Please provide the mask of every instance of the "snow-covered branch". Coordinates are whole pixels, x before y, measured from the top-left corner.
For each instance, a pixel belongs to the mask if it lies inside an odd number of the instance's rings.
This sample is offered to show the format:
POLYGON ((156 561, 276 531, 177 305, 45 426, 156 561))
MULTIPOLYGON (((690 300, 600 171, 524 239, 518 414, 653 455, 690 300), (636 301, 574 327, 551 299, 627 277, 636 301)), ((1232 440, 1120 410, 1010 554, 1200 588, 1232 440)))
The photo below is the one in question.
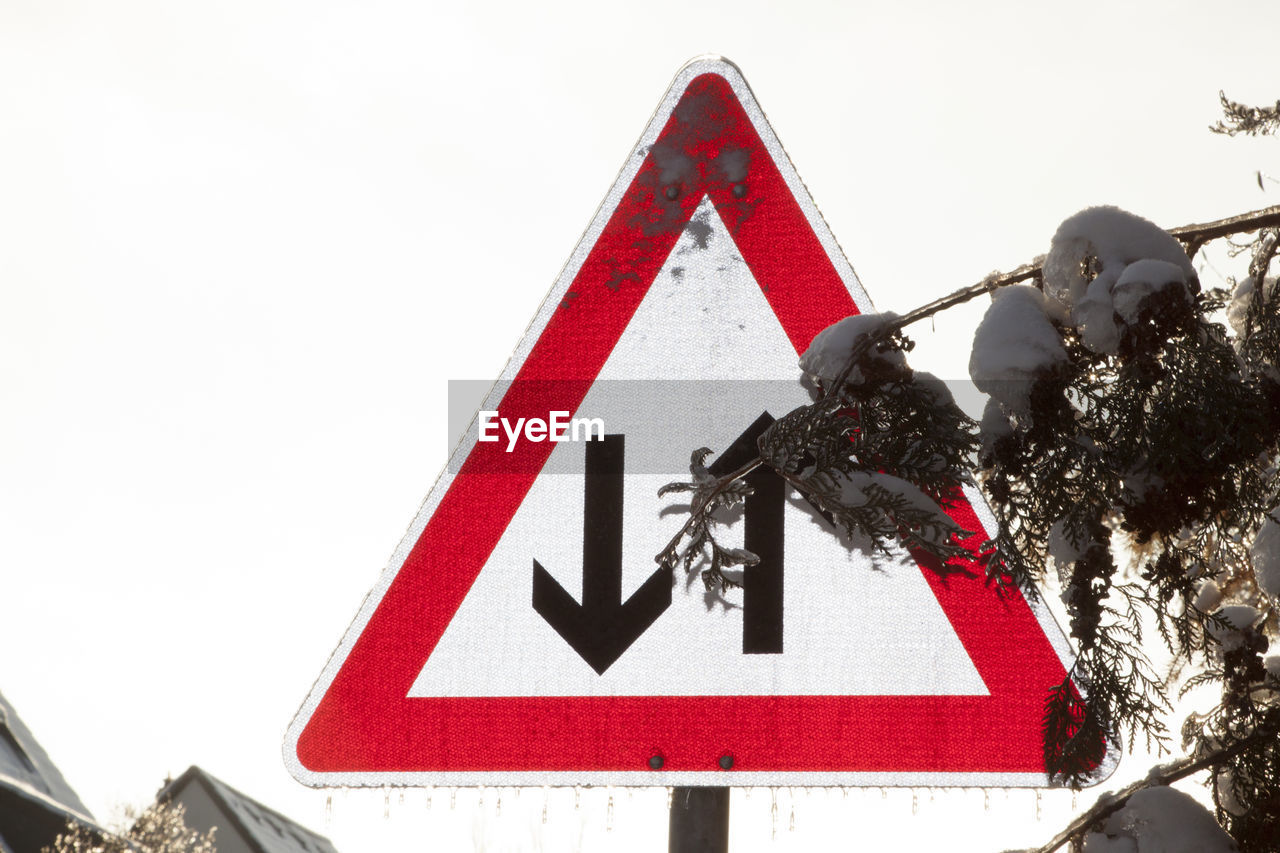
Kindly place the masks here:
POLYGON ((717 543, 715 509, 733 506, 751 492, 742 478, 759 467, 799 491, 838 528, 878 546, 925 549, 944 566, 957 555, 965 533, 946 521, 945 509, 976 471, 999 527, 976 555, 991 581, 1031 593, 1048 571, 1057 571, 1079 656, 1066 681, 1047 690, 1043 721, 1047 778, 1072 785, 1087 783, 1100 762, 1098 744, 1145 738, 1149 745, 1167 740, 1172 680, 1151 668, 1141 633, 1151 619, 1177 661, 1205 660, 1188 684, 1221 684, 1224 700, 1209 716, 1187 718, 1199 744, 1193 756, 1158 767, 1146 779, 1100 801, 1041 850, 1047 853, 1072 840, 1125 838, 1165 813, 1193 812, 1208 834, 1270 853, 1280 815, 1280 721, 1280 653, 1264 659, 1280 607, 1270 569, 1271 519, 1280 519, 1280 438, 1274 413, 1280 409, 1280 286, 1268 273, 1280 249, 1280 205, 1227 218, 1168 230, 1114 207, 1088 208, 1063 221, 1043 258, 969 285, 906 313, 849 316, 818 333, 799 362, 801 371, 822 393, 818 401, 791 411, 757 435, 753 459, 732 473, 703 464, 710 450, 695 451, 690 480, 663 488, 691 493, 690 517, 657 559, 665 566, 701 567, 708 587, 734 585, 719 567, 751 564, 755 555, 717 543), (984 294, 994 298, 975 334, 969 374, 989 399, 980 425, 968 420, 938 379, 908 367, 906 326, 984 294), (1210 241, 1253 231, 1251 269, 1232 294, 1201 288, 1190 254, 1210 241), (1214 774, 1216 816, 1189 805, 1168 783, 1210 767, 1214 774))
POLYGON ((1124 807, 1132 796, 1143 789, 1168 785, 1220 764, 1265 740, 1274 738, 1277 734, 1270 730, 1259 730, 1249 737, 1241 739, 1230 746, 1199 757, 1185 757, 1154 767, 1147 776, 1117 791, 1102 795, 1091 808, 1080 814, 1046 844, 1026 853, 1052 853, 1072 840, 1080 837, 1093 826, 1124 807))
MULTIPOLYGON (((837 386, 847 378, 854 365, 867 351, 907 326, 977 297, 1006 286, 1028 281, 1041 281, 1043 257, 1008 272, 995 272, 976 283, 960 289, 894 318, 881 325, 874 335, 869 335, 857 344, 832 387, 837 386)), ((1193 256, 1200 247, 1214 239, 1280 226, 1280 205, 1265 208, 1208 222, 1181 226, 1167 231, 1186 246, 1188 255, 1193 256)))

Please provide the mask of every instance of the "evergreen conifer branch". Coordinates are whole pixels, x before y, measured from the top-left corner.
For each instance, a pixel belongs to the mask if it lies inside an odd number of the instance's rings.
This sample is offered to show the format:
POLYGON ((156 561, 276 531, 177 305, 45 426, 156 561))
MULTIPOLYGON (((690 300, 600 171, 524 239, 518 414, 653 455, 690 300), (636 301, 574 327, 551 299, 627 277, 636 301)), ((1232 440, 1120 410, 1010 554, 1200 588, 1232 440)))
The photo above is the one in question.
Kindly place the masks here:
MULTIPOLYGON (((1096 805, 1040 850, 1053 851, 1122 807, 1135 791, 1210 769, 1217 820, 1246 851, 1280 851, 1280 670, 1261 657, 1280 625, 1274 579, 1264 591, 1249 544, 1269 516, 1280 520, 1280 284, 1269 274, 1280 248, 1280 205, 1167 231, 1183 248, 1137 217, 1108 209, 1121 226, 1142 222, 1146 241, 1168 246, 1149 255, 1145 273, 1182 276, 1157 280, 1129 278, 1122 308, 1119 270, 1088 240, 1077 270, 1056 254, 989 277, 903 314, 847 320, 825 340, 842 342, 802 361, 818 389, 817 401, 779 418, 757 441, 758 458, 722 478, 711 477, 695 453, 692 481, 668 488, 694 492, 689 518, 658 558, 665 566, 706 560, 703 581, 726 589, 725 565, 749 565, 754 556, 715 542, 716 510, 743 497, 741 478, 763 466, 777 473, 851 537, 865 537, 878 551, 904 545, 949 560, 973 555, 958 544, 966 534, 941 514, 975 472, 1000 527, 977 555, 998 591, 1014 587, 1031 597, 1049 569, 1056 571, 1078 655, 1064 681, 1046 689, 1043 722, 1045 768, 1050 780, 1075 786, 1087 783, 1112 744, 1139 740, 1166 751, 1170 695, 1182 677, 1183 691, 1216 683, 1223 698, 1212 712, 1185 720, 1182 739, 1194 752, 1096 805), (907 326, 984 294, 1021 283, 1033 284, 995 302, 1038 310, 1054 356, 1026 372, 1008 397, 993 396, 980 430, 956 408, 939 382, 906 367, 907 326), (1233 244, 1233 254, 1251 250, 1247 279, 1203 292, 1188 259, 1211 241, 1253 232, 1248 244, 1233 244), (1144 650, 1144 627, 1157 633, 1174 658, 1169 675, 1159 674, 1144 650), (1105 291, 1106 314, 1088 314, 1086 292, 1105 291)), ((1224 101, 1230 132, 1271 132, 1270 114, 1224 101)))
POLYGON ((1246 738, 1202 755, 1184 757, 1153 768, 1146 776, 1115 792, 1106 794, 1099 798, 1095 805, 1075 818, 1046 844, 1027 853, 1052 853, 1067 843, 1080 840, 1091 828, 1122 808, 1133 795, 1145 788, 1168 785, 1225 762, 1276 737, 1278 728, 1260 728, 1246 738))
POLYGON ((1253 107, 1229 99, 1220 90, 1219 98, 1225 117, 1210 127, 1211 132, 1232 136, 1242 133, 1251 136, 1271 134, 1280 129, 1280 100, 1274 106, 1253 107))
MULTIPOLYGON (((834 385, 838 386, 847 379, 854 364, 865 355, 867 351, 906 327, 948 309, 1007 286, 1029 281, 1037 282, 1041 281, 1043 259, 1038 259, 1007 272, 996 272, 977 282, 913 309, 886 323, 878 334, 867 339, 856 346, 834 385)), ((1207 242, 1224 237, 1255 232, 1263 229, 1280 227, 1280 205, 1276 205, 1208 222, 1176 227, 1167 231, 1187 246, 1190 256, 1207 242)))

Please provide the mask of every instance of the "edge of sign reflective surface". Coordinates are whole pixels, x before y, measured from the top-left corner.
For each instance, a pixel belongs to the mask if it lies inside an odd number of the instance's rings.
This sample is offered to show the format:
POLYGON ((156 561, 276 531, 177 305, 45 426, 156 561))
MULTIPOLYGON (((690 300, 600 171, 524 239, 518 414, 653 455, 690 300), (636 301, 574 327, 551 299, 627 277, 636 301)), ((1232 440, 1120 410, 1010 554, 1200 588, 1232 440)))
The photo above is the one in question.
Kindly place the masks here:
MULTIPOLYGON (((312 787, 485 786, 587 786, 610 785, 642 787, 691 786, 962 786, 1047 787, 1044 773, 900 772, 653 771, 563 772, 559 771, 413 772, 316 772, 303 767, 296 754, 299 737, 453 481, 454 473, 476 444, 473 438, 462 438, 374 586, 370 590, 286 732, 283 745, 284 764, 295 779, 312 787)), ((827 254, 861 313, 874 313, 874 307, 756 101, 740 70, 730 61, 714 54, 694 58, 680 69, 548 293, 480 408, 497 409, 500 387, 514 380, 538 338, 533 332, 544 328, 564 297, 689 83, 698 75, 716 73, 729 83, 827 254)), ((1075 658, 1063 632, 1043 601, 1027 598, 1027 603, 1067 672, 1075 658)), ((966 495, 988 532, 994 529, 994 517, 977 490, 966 488, 966 495)), ((1100 783, 1118 767, 1119 747, 1114 742, 1090 784, 1100 783)))

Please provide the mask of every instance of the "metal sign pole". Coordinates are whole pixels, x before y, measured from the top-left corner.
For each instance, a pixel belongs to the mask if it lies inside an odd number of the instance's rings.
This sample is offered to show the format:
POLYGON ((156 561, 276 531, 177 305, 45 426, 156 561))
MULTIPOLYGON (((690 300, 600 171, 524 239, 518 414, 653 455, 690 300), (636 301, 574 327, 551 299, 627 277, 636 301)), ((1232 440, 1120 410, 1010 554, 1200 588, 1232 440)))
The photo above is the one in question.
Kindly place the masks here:
POLYGON ((675 787, 673 793, 669 821, 669 853, 728 853, 730 787, 675 787))

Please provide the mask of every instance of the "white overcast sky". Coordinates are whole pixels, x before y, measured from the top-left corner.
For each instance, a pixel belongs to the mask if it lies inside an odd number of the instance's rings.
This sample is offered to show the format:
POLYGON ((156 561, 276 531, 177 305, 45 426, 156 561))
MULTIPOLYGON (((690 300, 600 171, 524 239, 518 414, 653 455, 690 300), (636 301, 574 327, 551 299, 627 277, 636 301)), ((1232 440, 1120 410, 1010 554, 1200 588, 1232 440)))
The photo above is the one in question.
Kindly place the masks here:
MULTIPOLYGON (((1280 4, 1179 2, 1124 4, 745 2, 556 3, 7 1, 0 11, 0 686, 97 816, 149 800, 164 778, 194 763, 333 838, 342 853, 399 849, 533 849, 544 831, 554 849, 662 849, 666 795, 617 792, 611 832, 605 791, 551 797, 548 830, 539 824, 543 793, 461 794, 450 812, 448 791, 391 798, 388 821, 381 792, 327 796, 294 783, 279 757, 283 732, 446 460, 446 380, 496 377, 679 67, 696 54, 716 52, 736 61, 877 306, 902 310, 1043 252, 1058 221, 1087 204, 1116 203, 1170 227, 1275 203, 1255 182, 1255 170, 1279 172, 1280 142, 1211 136, 1219 88, 1240 100, 1273 103, 1280 90, 1271 41, 1280 28, 1280 4)), ((1046 795, 1040 824, 1033 794, 961 792, 909 794, 795 792, 796 830, 788 831, 792 792, 780 794, 777 842, 770 842, 770 793, 735 798, 734 849, 808 849, 893 830, 907 846, 965 838, 979 850, 1046 840, 1070 809, 1070 794, 1046 795)), ((921 330, 915 363, 948 378, 966 363, 971 310, 921 330)))

